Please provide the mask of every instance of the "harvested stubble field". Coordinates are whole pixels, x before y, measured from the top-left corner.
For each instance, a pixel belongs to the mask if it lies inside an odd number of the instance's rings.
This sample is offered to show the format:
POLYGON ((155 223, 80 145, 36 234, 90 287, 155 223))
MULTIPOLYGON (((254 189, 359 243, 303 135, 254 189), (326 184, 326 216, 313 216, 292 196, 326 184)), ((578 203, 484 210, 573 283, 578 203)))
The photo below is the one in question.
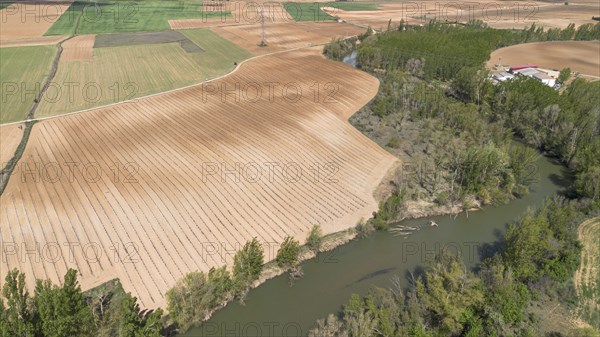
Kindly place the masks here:
POLYGON ((380 9, 362 10, 348 10, 343 8, 323 7, 323 10, 330 15, 337 17, 349 23, 360 26, 367 27, 380 31, 386 30, 389 23, 391 27, 395 27, 399 24, 401 20, 409 24, 422 24, 426 22, 421 19, 411 17, 407 11, 406 5, 390 4, 381 3, 378 7, 380 9))
POLYGON ((503 1, 499 2, 490 0, 460 3, 449 1, 442 1, 427 0, 423 1, 375 2, 378 8, 374 10, 350 11, 343 8, 336 10, 325 8, 329 14, 340 18, 347 22, 363 26, 370 26, 377 30, 386 30, 389 20, 393 21, 391 26, 397 25, 401 19, 410 24, 419 24, 431 19, 436 19, 440 21, 452 21, 467 22, 474 19, 486 21, 490 27, 506 29, 521 29, 525 27, 529 27, 534 23, 539 26, 547 28, 566 28, 571 22, 578 26, 585 23, 594 23, 592 16, 600 16, 600 4, 596 1, 581 0, 573 2, 569 1, 569 5, 564 5, 564 1, 559 2, 527 1, 519 1, 513 2, 503 1))
POLYGON ((365 29, 346 24, 334 22, 305 22, 301 23, 278 23, 266 25, 265 32, 267 47, 259 47, 261 29, 260 25, 227 26, 211 28, 211 30, 223 37, 236 44, 257 55, 292 49, 305 47, 317 44, 323 44, 329 42, 335 38, 345 37, 357 35, 364 33, 365 29))
POLYGON ((93 49, 96 36, 94 35, 80 35, 72 38, 62 44, 63 49, 60 60, 63 61, 91 61, 93 58, 93 49))
POLYGON ((492 68, 495 64, 499 63, 504 65, 525 64, 536 64, 543 68, 557 69, 558 70, 568 67, 573 71, 596 77, 600 77, 600 41, 566 41, 562 42, 545 42, 521 44, 499 49, 492 52, 490 59, 487 63, 488 68, 492 68))
POLYGON ((587 321, 597 329, 600 329, 600 232, 600 217, 596 217, 585 221, 579 226, 578 233, 578 238, 583 246, 581 257, 581 264, 574 277, 574 283, 579 301, 578 307, 576 311, 576 316, 587 321))
POLYGON ((251 56, 248 52, 208 30, 191 30, 183 32, 185 36, 204 51, 196 53, 189 53, 182 48, 179 42, 159 44, 136 45, 93 49, 93 59, 80 61, 68 60, 61 57, 57 73, 53 81, 56 85, 49 88, 42 100, 36 113, 36 117, 48 117, 113 103, 177 88, 196 83, 225 74, 234 68, 234 62, 239 62, 251 56), (76 83, 72 92, 64 83, 76 83))
POLYGON ((27 47, 10 47, 0 48, 0 72, 1 76, 0 97, 0 123, 16 122, 22 120, 30 109, 50 70, 52 61, 57 51, 56 46, 31 46, 27 47))
POLYGON ((6 125, 4 126, 0 125, 0 170, 5 167, 5 163, 7 163, 13 156, 18 145, 21 140, 23 133, 23 128, 18 125, 15 124, 11 125, 6 125))
MULTIPOLYGON (((83 288, 93 287, 108 279, 119 277, 125 288, 140 299, 142 307, 165 306, 164 293, 186 273, 231 263, 235 250, 254 237, 271 246, 266 248, 267 259, 273 259, 277 246, 287 234, 303 240, 314 224, 321 224, 326 234, 353 226, 362 218, 369 218, 378 205, 371 194, 396 159, 360 133, 347 122, 348 117, 375 96, 378 80, 345 64, 325 60, 320 54, 322 48, 311 48, 261 57, 245 63, 235 72, 210 84, 212 88, 230 89, 252 83, 262 86, 262 95, 251 89, 238 101, 229 93, 224 101, 207 86, 199 85, 141 99, 137 101, 42 121, 35 126, 24 155, 0 200, 0 231, 3 241, 42 247, 51 242, 77 242, 80 246, 73 249, 74 260, 60 259, 21 262, 12 254, 2 266, 2 270, 16 267, 25 272, 32 287, 34 278, 49 278, 56 283, 68 266, 80 270, 83 288), (56 174, 46 179, 21 179, 22 165, 63 166, 68 162, 77 163, 74 174, 56 179, 56 174), (284 83, 296 83, 304 94, 294 97, 294 90, 284 97, 284 83), (99 262, 94 262, 90 242, 102 256, 99 262), (86 179, 84 169, 87 165, 97 168, 86 179), (321 85, 320 96, 314 96, 315 81, 321 85), (271 93, 265 83, 280 82, 271 93), (330 81, 339 83, 338 91, 326 86, 330 81), (120 163, 120 176, 114 177, 115 163, 120 163), (237 169, 238 175, 223 172, 237 169), (313 175, 317 166, 321 168, 318 176, 313 175)), ((67 246, 56 246, 64 256, 70 256, 67 246)))
POLYGON ((20 3, 16 2, 0 10, 0 41, 4 41, 16 39, 38 38, 44 35, 54 23, 58 21, 62 14, 69 8, 71 1, 29 1, 20 3))
POLYGON ((68 37, 64 36, 44 36, 42 37, 26 38, 18 39, 0 40, 0 47, 12 47, 29 46, 48 45, 52 45, 57 44, 68 37))

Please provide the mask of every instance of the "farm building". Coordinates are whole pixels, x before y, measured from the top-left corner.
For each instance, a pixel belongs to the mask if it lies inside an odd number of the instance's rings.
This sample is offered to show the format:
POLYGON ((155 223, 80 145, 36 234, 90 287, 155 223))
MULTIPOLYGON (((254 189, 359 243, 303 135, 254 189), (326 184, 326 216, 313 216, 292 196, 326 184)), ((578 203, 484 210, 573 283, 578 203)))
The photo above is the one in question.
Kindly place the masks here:
POLYGON ((544 84, 549 85, 547 86, 554 87, 556 84, 556 79, 543 72, 538 72, 531 76, 544 84))
POLYGON ((529 68, 538 68, 538 65, 532 64, 523 64, 521 65, 514 65, 509 68, 509 72, 512 73, 516 72, 517 71, 529 68))
POLYGON ((535 79, 548 86, 553 87, 556 85, 556 78, 552 77, 547 73, 535 68, 523 68, 512 72, 516 75, 526 76, 535 79))
POLYGON ((492 74, 493 79, 494 79, 500 82, 503 82, 511 79, 515 76, 507 72, 503 71, 504 72, 496 72, 492 74))

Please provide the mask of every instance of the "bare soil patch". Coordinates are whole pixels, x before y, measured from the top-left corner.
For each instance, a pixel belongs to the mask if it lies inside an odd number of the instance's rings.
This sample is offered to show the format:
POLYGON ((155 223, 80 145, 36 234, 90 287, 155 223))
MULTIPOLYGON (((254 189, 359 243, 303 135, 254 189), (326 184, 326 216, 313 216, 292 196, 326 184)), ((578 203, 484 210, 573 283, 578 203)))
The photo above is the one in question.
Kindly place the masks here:
POLYGON ((0 11, 0 40, 6 40, 42 37, 47 30, 52 26, 69 7, 72 1, 62 1, 58 2, 49 1, 45 2, 41 1, 31 2, 20 2, 14 3, 5 8, 0 11))
MULTIPOLYGON (((1 270, 17 267, 25 273, 32 287, 34 278, 50 279, 56 283, 69 266, 79 269, 83 289, 91 288, 116 277, 148 308, 165 305, 164 293, 187 272, 231 263, 235 251, 254 236, 265 244, 267 261, 273 259, 279 244, 287 234, 303 241, 314 224, 321 224, 326 234, 352 227, 362 218, 369 218, 378 205, 372 193, 396 159, 350 125, 346 118, 370 100, 378 90, 378 80, 345 64, 329 61, 320 55, 322 48, 311 48, 261 57, 242 64, 237 72, 209 84, 199 85, 130 102, 39 122, 34 128, 26 150, 0 201, 0 233, 3 241, 42 249, 52 242, 76 242, 72 258, 31 260, 9 255, 1 270), (47 168, 77 163, 71 179, 66 173, 52 179, 21 179, 22 168, 35 163, 47 168), (266 83, 278 83, 271 92, 266 83)), ((60 245, 62 256, 71 256, 67 246, 60 245)))
POLYGON ((487 65, 490 68, 499 63, 504 65, 525 64, 527 63, 536 64, 543 68, 557 69, 558 70, 568 67, 582 74, 600 77, 600 41, 568 41, 566 42, 546 42, 521 44, 499 49, 493 52, 487 65))
POLYGON ((304 22, 300 23, 279 23, 266 25, 265 32, 267 47, 262 47, 258 46, 261 40, 261 25, 253 25, 217 27, 210 29, 223 37, 247 50, 253 54, 257 55, 327 43, 334 38, 339 38, 357 35, 365 32, 365 29, 346 24, 334 22, 304 22))

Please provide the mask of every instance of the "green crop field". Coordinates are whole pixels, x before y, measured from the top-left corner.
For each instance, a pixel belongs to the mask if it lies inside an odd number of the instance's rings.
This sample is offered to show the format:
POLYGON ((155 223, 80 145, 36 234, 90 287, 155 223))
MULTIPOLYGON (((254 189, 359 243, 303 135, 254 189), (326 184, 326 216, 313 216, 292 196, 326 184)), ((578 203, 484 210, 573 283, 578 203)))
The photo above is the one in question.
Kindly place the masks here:
POLYGON ((44 35, 69 35, 73 33, 79 16, 82 15, 77 30, 77 34, 96 34, 126 32, 159 31, 171 29, 167 20, 174 19, 189 19, 194 18, 230 16, 230 12, 201 12, 201 2, 197 1, 143 1, 116 1, 101 3, 75 2, 70 7, 44 35))
POLYGON ((366 11, 377 10, 378 8, 377 4, 369 3, 344 2, 334 2, 336 3, 331 3, 322 5, 321 7, 332 7, 346 11, 366 11))
POLYGON ((284 7, 288 13, 292 16, 295 21, 310 21, 319 22, 336 20, 335 18, 324 11, 320 8, 327 7, 332 7, 347 11, 376 10, 377 8, 376 4, 366 3, 343 3, 339 2, 331 3, 324 3, 308 2, 304 3, 294 2, 284 2, 284 7))
MULTIPOLYGON (((196 83, 225 74, 234 68, 234 62, 239 62, 251 56, 247 51, 233 44, 207 29, 185 30, 186 36, 204 50, 203 52, 189 53, 182 49, 179 43, 168 43, 99 48, 94 48, 93 61, 61 61, 54 82, 59 83, 75 82, 78 84, 72 96, 68 95, 68 88, 62 88, 58 99, 42 99, 36 115, 40 117, 52 116, 113 103, 133 98, 177 88, 196 83)), ((49 96, 55 97, 58 93, 54 89, 49 91, 49 96)))
POLYGON ((19 121, 23 119, 31 107, 50 70, 52 61, 56 52, 56 46, 30 46, 28 47, 10 47, 0 48, 0 80, 1 84, 0 91, 0 123, 5 123, 19 121))

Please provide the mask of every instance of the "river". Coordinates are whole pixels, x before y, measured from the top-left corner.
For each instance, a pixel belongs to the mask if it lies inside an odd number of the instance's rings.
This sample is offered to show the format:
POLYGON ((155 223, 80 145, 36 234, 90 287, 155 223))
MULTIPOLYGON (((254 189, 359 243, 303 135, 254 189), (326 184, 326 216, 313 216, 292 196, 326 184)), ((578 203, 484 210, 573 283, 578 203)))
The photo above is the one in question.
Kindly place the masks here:
POLYGON ((355 240, 317 258, 303 263, 304 276, 290 288, 287 275, 277 277, 266 282, 249 293, 244 306, 234 301, 214 314, 210 320, 180 336, 185 337, 233 336, 237 337, 256 336, 306 336, 316 320, 339 311, 353 292, 364 296, 371 286, 389 287, 393 275, 398 275, 404 286, 408 285, 408 274, 424 265, 425 259, 444 248, 461 253, 468 267, 472 267, 481 261, 482 256, 489 254, 509 223, 532 207, 540 205, 546 197, 565 189, 570 182, 565 169, 541 156, 537 164, 538 183, 534 185, 527 196, 498 207, 485 207, 483 211, 470 212, 468 216, 462 214, 456 218, 444 216, 402 221, 401 225, 421 228, 406 238, 386 232, 377 232, 367 238, 355 240), (429 220, 434 220, 440 227, 429 227, 429 220))

